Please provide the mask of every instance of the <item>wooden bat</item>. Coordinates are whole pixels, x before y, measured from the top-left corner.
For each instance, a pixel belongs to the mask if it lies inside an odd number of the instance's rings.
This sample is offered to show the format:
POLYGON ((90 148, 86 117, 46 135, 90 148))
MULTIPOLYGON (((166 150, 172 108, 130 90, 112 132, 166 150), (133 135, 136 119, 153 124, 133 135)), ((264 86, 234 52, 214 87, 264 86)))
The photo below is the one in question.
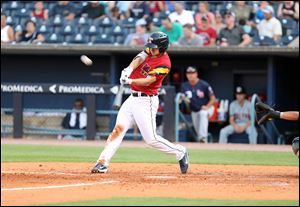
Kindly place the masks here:
POLYGON ((124 88, 123 84, 121 84, 117 93, 114 100, 113 104, 113 108, 115 109, 119 109, 122 103, 123 94, 124 92, 124 88))

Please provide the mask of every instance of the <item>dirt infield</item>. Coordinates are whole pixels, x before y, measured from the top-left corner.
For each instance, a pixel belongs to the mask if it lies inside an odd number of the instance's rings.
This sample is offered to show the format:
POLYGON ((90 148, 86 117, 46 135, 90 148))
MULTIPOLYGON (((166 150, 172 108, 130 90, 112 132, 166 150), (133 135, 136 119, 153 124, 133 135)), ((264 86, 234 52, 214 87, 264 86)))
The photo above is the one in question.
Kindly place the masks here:
POLYGON ((190 198, 222 199, 245 200, 299 200, 299 174, 298 167, 284 166, 253 166, 231 165, 209 165, 191 164, 189 173, 185 175, 179 174, 179 166, 175 164, 165 164, 113 163, 110 166, 109 173, 105 174, 90 174, 90 168, 94 165, 87 163, 1 163, 1 205, 19 205, 42 204, 54 202, 60 202, 110 198, 113 197, 167 197, 190 198))

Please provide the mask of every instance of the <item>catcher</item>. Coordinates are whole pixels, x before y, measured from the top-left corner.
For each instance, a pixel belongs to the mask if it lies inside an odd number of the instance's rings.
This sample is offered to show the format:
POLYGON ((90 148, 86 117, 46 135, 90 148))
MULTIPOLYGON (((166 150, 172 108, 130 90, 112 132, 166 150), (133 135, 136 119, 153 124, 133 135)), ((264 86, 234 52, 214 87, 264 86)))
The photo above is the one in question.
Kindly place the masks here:
MULTIPOLYGON (((294 121, 298 121, 299 117, 299 112, 297 111, 286 111, 284 112, 276 111, 271 107, 268 105, 261 102, 257 102, 255 107, 256 111, 256 115, 257 121, 259 125, 263 124, 268 121, 274 119, 280 119, 294 121)), ((292 142, 292 148, 295 155, 299 157, 299 137, 296 137, 292 142)))

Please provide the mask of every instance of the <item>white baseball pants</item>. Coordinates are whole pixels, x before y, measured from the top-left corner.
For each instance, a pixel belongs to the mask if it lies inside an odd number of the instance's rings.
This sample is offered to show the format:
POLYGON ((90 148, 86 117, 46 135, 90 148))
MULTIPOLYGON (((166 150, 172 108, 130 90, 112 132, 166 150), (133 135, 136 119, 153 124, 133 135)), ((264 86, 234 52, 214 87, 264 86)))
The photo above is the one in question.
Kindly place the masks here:
POLYGON ((146 143, 151 146, 165 153, 175 155, 178 161, 182 159, 186 150, 186 148, 178 144, 176 145, 156 134, 156 115, 159 103, 158 96, 148 97, 133 97, 131 94, 127 99, 122 105, 120 109, 117 117, 116 124, 114 129, 108 138, 104 149, 100 155, 98 161, 100 163, 107 166, 109 165, 111 159, 119 147, 128 129, 131 128, 134 122, 136 123, 146 143))

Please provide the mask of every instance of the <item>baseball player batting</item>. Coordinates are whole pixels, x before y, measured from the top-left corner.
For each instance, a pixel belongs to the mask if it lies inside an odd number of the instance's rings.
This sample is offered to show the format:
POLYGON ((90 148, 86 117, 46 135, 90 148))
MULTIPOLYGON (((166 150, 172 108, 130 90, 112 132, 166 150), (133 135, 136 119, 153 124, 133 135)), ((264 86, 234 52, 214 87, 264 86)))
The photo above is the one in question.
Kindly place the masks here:
POLYGON ((169 44, 169 38, 165 33, 159 32, 155 32, 149 36, 148 42, 145 46, 145 50, 139 53, 132 61, 128 67, 122 70, 120 81, 121 85, 126 84, 130 85, 132 93, 122 105, 118 113, 115 126, 112 132, 108 138, 104 149, 100 155, 95 166, 91 170, 92 173, 106 173, 111 159, 119 147, 126 132, 131 127, 135 121, 146 143, 151 146, 165 153, 174 155, 179 162, 181 173, 186 173, 189 165, 187 149, 179 144, 176 145, 156 134, 156 115, 159 103, 158 94, 158 90, 162 85, 163 80, 169 72, 171 67, 171 63, 167 51, 169 44))

